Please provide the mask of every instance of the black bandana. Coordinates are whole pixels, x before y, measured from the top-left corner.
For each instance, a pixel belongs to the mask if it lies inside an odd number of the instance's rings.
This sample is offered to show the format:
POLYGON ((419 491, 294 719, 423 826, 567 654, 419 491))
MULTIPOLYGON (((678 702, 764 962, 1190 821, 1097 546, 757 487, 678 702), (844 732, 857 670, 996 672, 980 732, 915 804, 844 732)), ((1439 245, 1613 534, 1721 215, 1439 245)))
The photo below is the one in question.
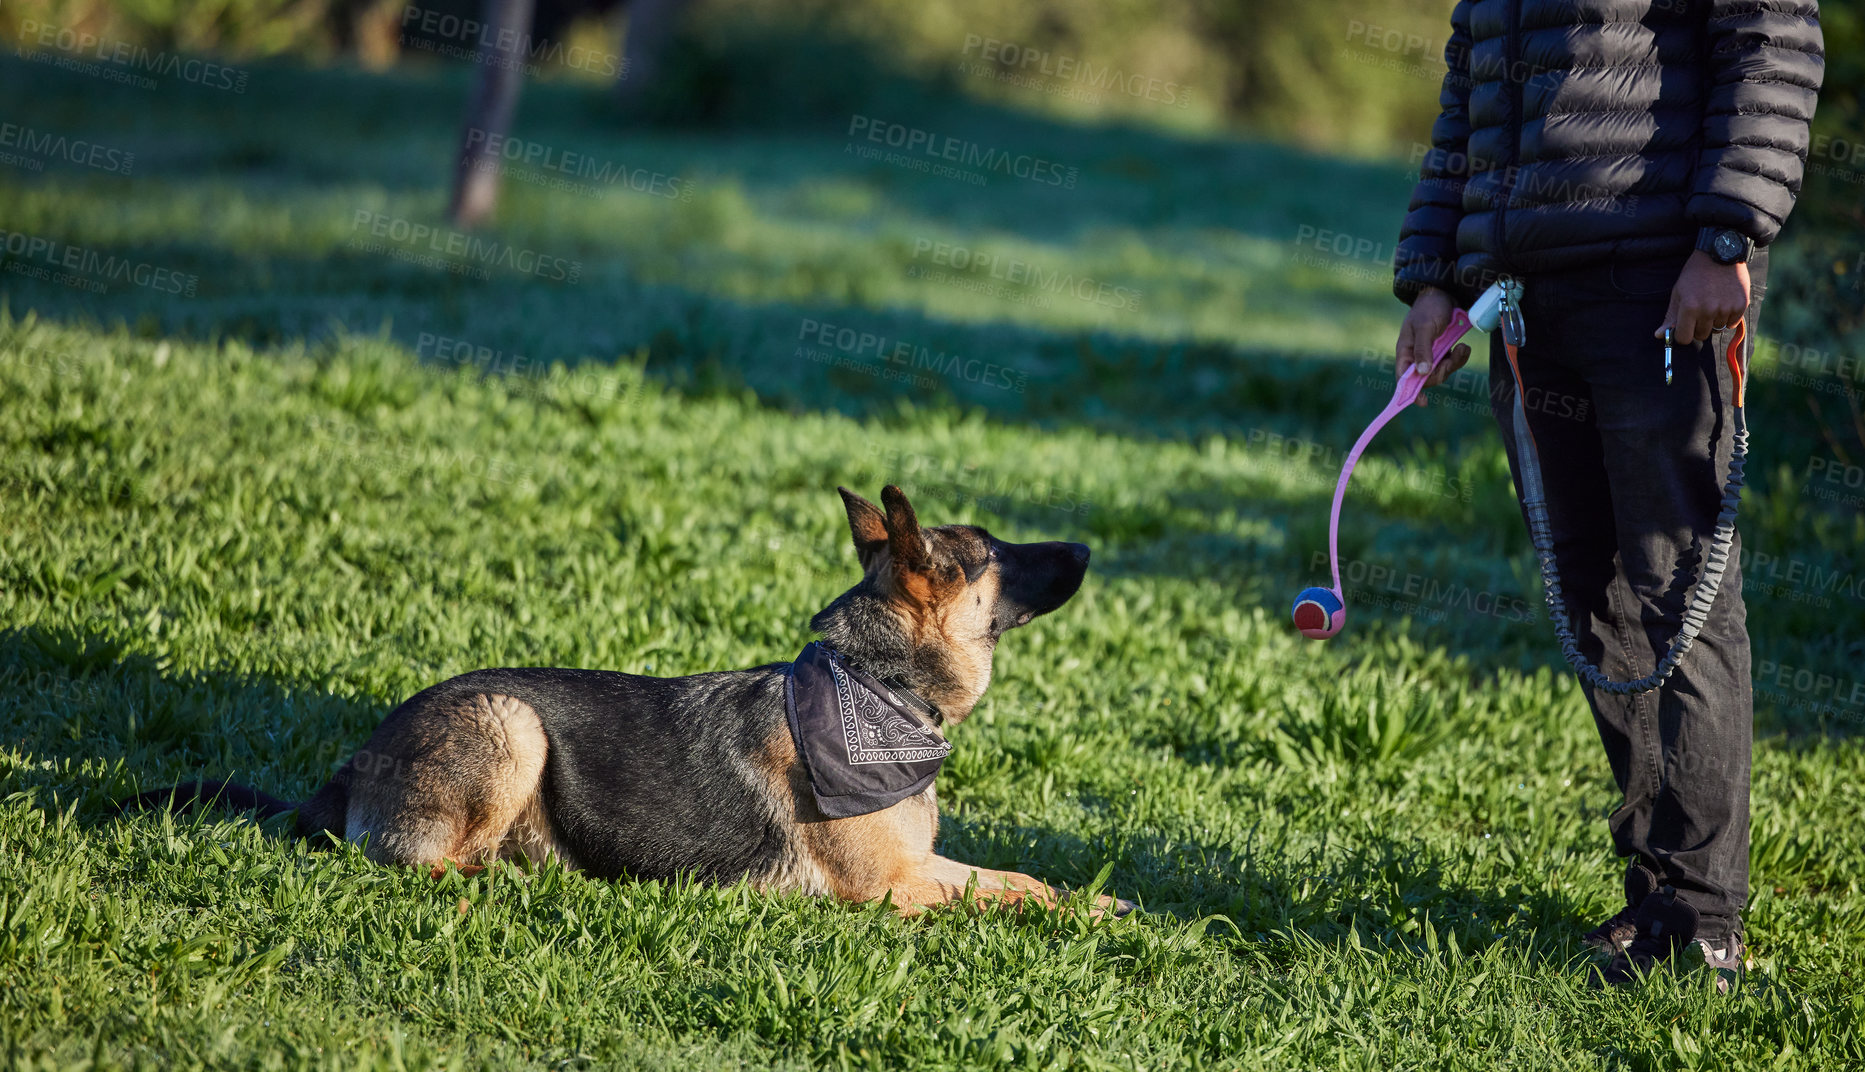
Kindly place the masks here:
POLYGON ((888 687, 855 669, 824 643, 809 643, 789 669, 785 693, 787 718, 819 810, 829 818, 847 818, 881 810, 923 791, 931 783, 952 747, 934 727, 938 715, 922 700, 906 690, 888 687))

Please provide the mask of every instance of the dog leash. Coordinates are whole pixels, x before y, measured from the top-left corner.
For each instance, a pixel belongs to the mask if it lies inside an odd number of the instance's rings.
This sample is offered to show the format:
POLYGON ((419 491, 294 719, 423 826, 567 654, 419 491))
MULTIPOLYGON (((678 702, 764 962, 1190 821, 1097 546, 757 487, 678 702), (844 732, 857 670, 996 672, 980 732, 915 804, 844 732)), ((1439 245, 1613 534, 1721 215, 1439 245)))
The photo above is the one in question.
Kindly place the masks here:
MULTIPOLYGON (((1650 674, 1627 681, 1613 681, 1581 652, 1567 613, 1553 542, 1537 446, 1526 418, 1525 394, 1517 350, 1524 342, 1519 314, 1520 284, 1512 298, 1505 296, 1505 314, 1502 318, 1504 347, 1515 384, 1512 425, 1522 483, 1522 503, 1535 550, 1557 641, 1565 658, 1583 681, 1598 691, 1616 695, 1643 693, 1659 687, 1671 676, 1703 628, 1725 577, 1735 534, 1735 523, 1745 479, 1748 439, 1745 414, 1747 360, 1745 319, 1738 319, 1724 356, 1733 376, 1733 446, 1720 508, 1700 577, 1685 610, 1676 637, 1650 674)), ((1665 382, 1670 385, 1672 336, 1667 330, 1665 341, 1665 382)))
MULTIPOLYGON (((1671 676, 1702 630, 1725 577, 1733 544, 1747 455, 1748 436, 1744 411, 1747 364, 1745 320, 1738 320, 1724 358, 1733 375, 1733 448, 1719 513, 1701 575, 1685 611, 1676 637, 1651 673, 1629 681, 1613 681, 1581 652, 1568 617, 1553 541, 1538 450, 1526 416, 1525 391, 1519 365, 1519 350, 1526 340, 1520 309, 1523 292, 1521 282, 1505 277, 1485 291, 1467 314, 1457 309, 1444 333, 1434 342, 1430 364, 1422 372, 1416 363, 1395 385, 1393 398, 1363 433, 1347 457, 1335 492, 1329 526, 1329 551, 1333 588, 1310 587, 1296 596, 1292 612, 1296 627, 1310 639, 1330 639, 1344 626, 1345 611, 1338 556, 1338 522, 1345 491, 1354 466, 1374 435, 1419 395, 1424 382, 1458 340, 1473 327, 1486 333, 1500 326, 1515 388, 1512 422, 1524 510, 1556 636, 1564 657, 1583 681, 1599 691, 1619 695, 1641 693, 1659 687, 1671 676)), ((1672 335, 1665 336, 1665 383, 1672 383, 1672 335)))

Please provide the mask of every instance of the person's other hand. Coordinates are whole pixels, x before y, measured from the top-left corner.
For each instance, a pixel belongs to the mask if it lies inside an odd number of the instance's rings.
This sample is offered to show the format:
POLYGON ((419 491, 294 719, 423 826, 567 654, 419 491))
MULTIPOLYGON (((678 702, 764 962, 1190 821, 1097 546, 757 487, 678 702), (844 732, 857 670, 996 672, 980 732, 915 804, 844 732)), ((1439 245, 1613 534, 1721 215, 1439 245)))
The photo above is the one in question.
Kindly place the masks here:
MULTIPOLYGON (((1451 295, 1437 288, 1425 286, 1416 297, 1401 326, 1396 345, 1395 377, 1402 378, 1413 365, 1429 366, 1434 342, 1449 326, 1455 307, 1451 295)), ((1427 388, 1440 384, 1465 365, 1472 353, 1468 345, 1460 343, 1455 345, 1424 383, 1427 388)), ((1421 393, 1416 404, 1425 405, 1425 396, 1421 393)))
POLYGON ((1707 253, 1700 250, 1693 253, 1687 261, 1673 289, 1665 319, 1654 332, 1654 337, 1662 339, 1665 328, 1673 328, 1676 345, 1690 345, 1710 338, 1712 331, 1732 325, 1745 315, 1749 303, 1750 278, 1746 262, 1722 266, 1707 253))

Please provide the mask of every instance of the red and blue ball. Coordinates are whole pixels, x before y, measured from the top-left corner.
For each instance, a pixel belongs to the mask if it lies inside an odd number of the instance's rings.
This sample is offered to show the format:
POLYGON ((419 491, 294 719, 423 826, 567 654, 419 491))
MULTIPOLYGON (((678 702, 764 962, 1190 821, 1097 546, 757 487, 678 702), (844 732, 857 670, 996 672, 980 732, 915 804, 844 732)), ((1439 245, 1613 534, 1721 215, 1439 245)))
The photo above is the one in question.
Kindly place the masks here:
POLYGON ((1336 635, 1344 625, 1345 615, 1344 604, 1340 595, 1328 588, 1310 587, 1299 593, 1294 600, 1292 611, 1294 624, 1303 635, 1311 639, 1327 639, 1336 635))

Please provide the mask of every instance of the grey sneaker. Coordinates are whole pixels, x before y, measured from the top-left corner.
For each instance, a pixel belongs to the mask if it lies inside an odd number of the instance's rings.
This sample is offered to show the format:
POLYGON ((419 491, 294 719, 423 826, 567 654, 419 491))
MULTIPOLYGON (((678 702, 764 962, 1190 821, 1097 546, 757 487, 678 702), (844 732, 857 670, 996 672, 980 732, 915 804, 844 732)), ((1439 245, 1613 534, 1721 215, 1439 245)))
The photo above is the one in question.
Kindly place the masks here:
POLYGON ((1653 873, 1640 864, 1634 863, 1627 870, 1624 879, 1625 907, 1609 919, 1584 935, 1581 940, 1586 945, 1609 955, 1616 954, 1630 945, 1637 933, 1635 918, 1639 908, 1645 899, 1658 890, 1658 883, 1653 873))
POLYGON ((1683 961, 1688 967, 1715 972, 1715 987, 1719 993, 1728 994, 1740 983, 1745 973, 1746 946, 1740 934, 1732 933, 1717 939, 1697 937, 1683 953, 1683 961))

